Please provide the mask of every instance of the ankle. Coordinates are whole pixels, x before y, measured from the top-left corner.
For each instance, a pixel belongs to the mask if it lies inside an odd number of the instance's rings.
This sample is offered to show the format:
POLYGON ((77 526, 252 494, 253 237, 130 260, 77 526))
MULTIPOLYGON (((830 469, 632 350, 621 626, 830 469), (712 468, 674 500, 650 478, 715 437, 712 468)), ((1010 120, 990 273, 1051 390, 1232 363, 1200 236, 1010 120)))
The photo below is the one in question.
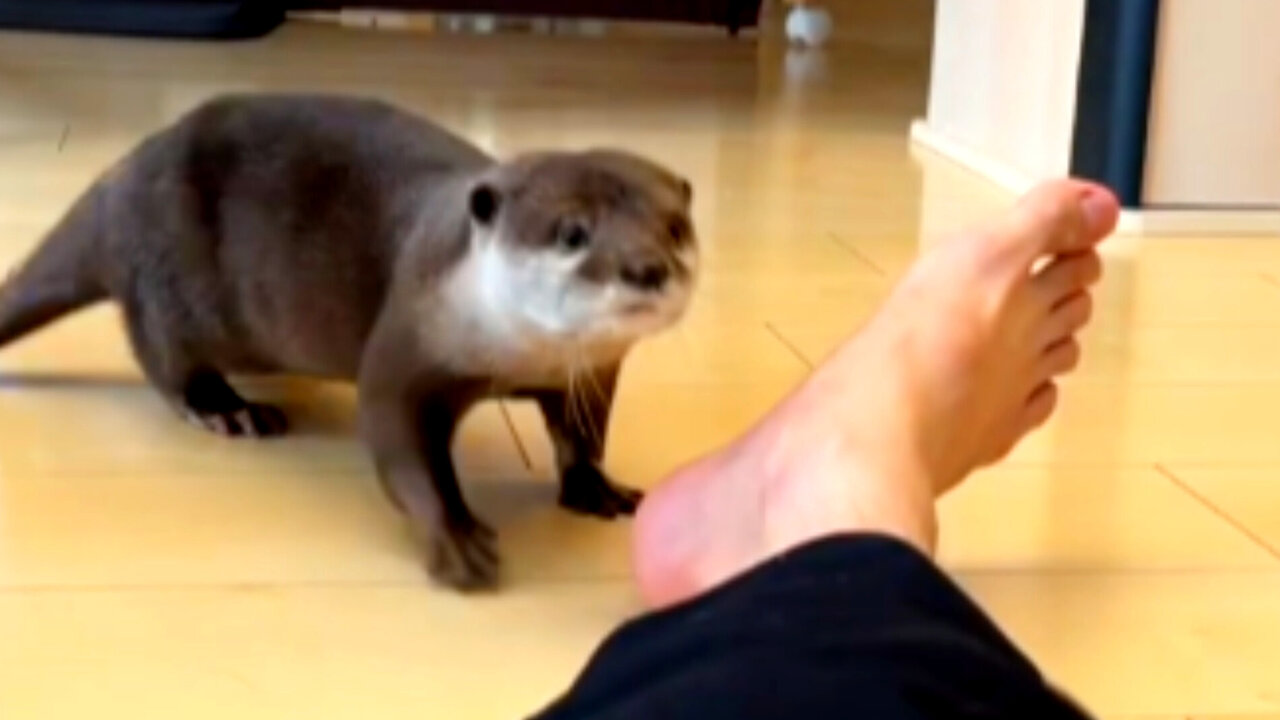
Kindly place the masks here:
POLYGON ((765 478, 758 503, 762 510, 763 553, 773 555, 823 537, 860 532, 884 534, 905 541, 930 557, 934 554, 938 530, 933 487, 927 474, 917 465, 893 461, 895 455, 865 450, 870 446, 850 443, 848 437, 809 435, 804 454, 771 458, 761 465, 765 478))

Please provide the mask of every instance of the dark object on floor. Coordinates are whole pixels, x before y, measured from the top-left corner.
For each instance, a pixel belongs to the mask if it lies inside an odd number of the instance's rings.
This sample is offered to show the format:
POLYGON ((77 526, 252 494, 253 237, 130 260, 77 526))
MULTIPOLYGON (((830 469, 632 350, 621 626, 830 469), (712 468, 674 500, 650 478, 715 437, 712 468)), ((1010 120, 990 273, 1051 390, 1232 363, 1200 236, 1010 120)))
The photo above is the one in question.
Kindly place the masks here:
POLYGON ((735 35, 740 29, 757 27, 762 0, 287 0, 291 9, 336 9, 342 7, 369 7, 459 13, 487 13, 513 15, 672 22, 723 26, 735 35))
POLYGON ((239 39, 259 37, 271 32, 283 22, 285 14, 283 3, 276 0, 0 0, 0 28, 13 29, 154 37, 206 39, 239 39))

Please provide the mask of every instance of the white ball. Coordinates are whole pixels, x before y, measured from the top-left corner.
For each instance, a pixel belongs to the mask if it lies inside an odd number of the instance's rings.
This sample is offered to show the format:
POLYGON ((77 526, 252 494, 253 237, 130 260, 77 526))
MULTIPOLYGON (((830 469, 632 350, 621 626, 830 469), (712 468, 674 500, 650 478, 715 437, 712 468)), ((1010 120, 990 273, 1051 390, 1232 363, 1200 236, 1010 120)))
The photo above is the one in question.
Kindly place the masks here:
POLYGON ((798 5, 793 7, 788 15, 785 29, 788 40, 792 42, 813 47, 820 46, 830 38, 833 30, 833 21, 829 12, 822 8, 798 5))

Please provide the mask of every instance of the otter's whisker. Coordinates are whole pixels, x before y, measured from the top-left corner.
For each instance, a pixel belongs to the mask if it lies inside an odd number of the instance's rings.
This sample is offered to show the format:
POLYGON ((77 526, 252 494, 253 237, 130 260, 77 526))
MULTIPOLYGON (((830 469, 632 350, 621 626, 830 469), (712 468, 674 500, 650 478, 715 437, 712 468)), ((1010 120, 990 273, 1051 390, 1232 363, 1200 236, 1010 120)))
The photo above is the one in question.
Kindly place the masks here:
MULTIPOLYGON (((596 424, 592 398, 582 393, 579 398, 585 422, 579 429, 595 444, 601 444, 603 440, 600 428, 596 424)), ((575 374, 579 375, 582 380, 582 384, 596 393, 599 398, 603 399, 603 394, 598 385, 593 371, 581 359, 581 354, 575 354, 573 365, 575 374), (584 367, 588 368, 583 372, 584 367)))
POLYGON ((568 383, 567 392, 565 396, 565 410, 566 420, 571 430, 578 432, 582 431, 577 398, 577 390, 576 385, 577 377, 576 364, 570 363, 568 369, 568 383))
POLYGON ((590 409, 583 394, 583 376, 579 364, 575 358, 572 371, 577 380, 572 391, 573 399, 577 413, 577 429, 582 435, 591 438, 590 419, 590 409))
MULTIPOLYGON (((594 372, 588 371, 585 375, 586 385, 595 395, 596 408, 602 408, 607 406, 607 400, 594 372)), ((596 424, 596 419, 599 413, 588 412, 588 421, 590 425, 591 438, 597 446, 603 447, 604 441, 604 430, 596 424)), ((590 397, 584 400, 589 403, 588 407, 592 407, 590 397)))
POLYGON ((603 390, 600 385, 595 372, 590 370, 583 373, 587 387, 593 392, 595 399, 602 403, 606 403, 607 399, 603 390))

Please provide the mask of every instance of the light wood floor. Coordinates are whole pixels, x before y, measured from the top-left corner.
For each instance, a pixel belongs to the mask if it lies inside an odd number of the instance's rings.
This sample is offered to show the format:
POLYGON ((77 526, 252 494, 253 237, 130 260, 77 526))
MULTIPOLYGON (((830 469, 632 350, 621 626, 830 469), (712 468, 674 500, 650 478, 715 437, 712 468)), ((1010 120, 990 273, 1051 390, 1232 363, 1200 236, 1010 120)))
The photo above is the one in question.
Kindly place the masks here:
MULTIPOLYGON (((572 519, 554 510, 546 442, 529 407, 485 408, 469 422, 458 450, 475 504, 502 529, 510 582, 496 598, 463 598, 427 587, 397 517, 384 502, 352 430, 351 391, 339 387, 278 386, 301 431, 281 443, 241 444, 206 436, 174 420, 138 378, 112 309, 83 314, 0 354, 0 717, 10 720, 81 718, 514 718, 532 711, 564 687, 603 634, 637 608, 626 578, 626 527, 572 519)), ((845 42, 820 61, 784 57, 774 43, 729 42, 719 37, 576 39, 452 38, 357 33, 296 24, 263 42, 223 46, 0 34, 0 269, 21 256, 93 176, 135 141, 203 98, 227 90, 310 89, 374 94, 429 113, 495 151, 608 142, 643 151, 686 172, 697 182, 699 224, 708 254, 707 281, 685 326, 641 348, 624 380, 607 462, 619 478, 649 486, 676 464, 743 429, 860 321, 926 240, 1004 205, 1009 200, 951 168, 909 153, 905 129, 923 104, 928 58, 909 43, 845 42)), ((1062 415, 1008 461, 956 493, 944 505, 944 562, 1054 678, 1107 718, 1280 719, 1280 241, 1201 238, 1116 242, 1084 371, 1067 384, 1062 415)))

